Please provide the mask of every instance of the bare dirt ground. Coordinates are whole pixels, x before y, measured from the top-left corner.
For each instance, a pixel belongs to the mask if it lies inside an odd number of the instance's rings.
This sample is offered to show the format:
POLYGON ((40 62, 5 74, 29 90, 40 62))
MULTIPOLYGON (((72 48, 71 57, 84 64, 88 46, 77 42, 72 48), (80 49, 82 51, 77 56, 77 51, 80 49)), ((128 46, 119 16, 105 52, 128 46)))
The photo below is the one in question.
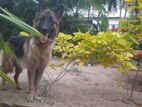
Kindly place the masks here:
MULTIPOLYGON (((26 92, 28 87, 27 74, 25 70, 20 76, 20 82, 22 85, 24 89, 20 91, 14 89, 7 84, 7 90, 5 91, 0 91, 0 103, 5 103, 11 105, 16 105, 11 107, 65 107, 142 107, 142 91, 141 93, 142 87, 142 77, 138 77, 141 78, 136 84, 136 87, 134 91, 133 98, 134 101, 127 101, 128 97, 129 92, 130 94, 130 89, 132 82, 127 80, 121 73, 116 71, 116 69, 111 67, 107 69, 104 69, 99 63, 91 67, 83 66, 75 66, 74 70, 66 75, 59 81, 55 84, 54 85, 48 93, 47 96, 41 97, 44 101, 44 103, 35 102, 29 103, 26 102, 26 92), (125 86, 124 88, 123 84, 126 81, 122 81, 124 80, 128 81, 127 82, 127 87, 125 86), (23 105, 21 106, 15 106, 17 105, 23 105), (81 72, 76 72, 79 71, 81 72)), ((53 76, 56 75, 59 70, 60 69, 51 69, 47 68, 50 72, 52 72, 53 76)), ((41 91, 42 92, 43 90, 43 86, 45 85, 45 81, 43 78, 40 85, 41 91)), ((135 73, 131 73, 130 77, 133 77, 135 73)), ((13 74, 8 75, 12 78, 14 74, 13 74)), ((44 74, 45 79, 46 78, 46 74, 44 74)), ((5 106, 3 107, 7 107, 9 106, 5 106)))

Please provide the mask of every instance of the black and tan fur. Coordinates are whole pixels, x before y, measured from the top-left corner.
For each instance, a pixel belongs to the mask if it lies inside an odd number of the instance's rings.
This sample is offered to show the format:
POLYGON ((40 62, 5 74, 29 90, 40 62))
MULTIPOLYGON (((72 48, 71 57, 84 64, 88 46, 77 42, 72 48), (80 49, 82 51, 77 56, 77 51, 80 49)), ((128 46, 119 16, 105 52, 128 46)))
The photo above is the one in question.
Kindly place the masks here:
MULTIPOLYGON (((37 37, 33 36, 29 37, 21 37, 15 36, 10 38, 8 42, 8 43, 10 47, 14 52, 16 56, 16 59, 12 59, 5 54, 3 54, 2 58, 2 62, 1 69, 7 73, 12 72, 15 67, 15 73, 16 71, 14 78, 17 88, 20 89, 21 87, 18 80, 19 74, 22 72, 23 68, 27 68, 29 85, 29 93, 27 99, 27 101, 37 100, 41 100, 38 97, 38 93, 39 83, 43 74, 45 67, 47 66, 52 54, 52 50, 53 48, 54 42, 58 34, 59 28, 59 21, 63 13, 63 6, 58 7, 58 8, 53 11, 43 8, 39 0, 38 12, 35 19, 34 26, 34 27, 42 33, 44 37, 37 37)), ((3 79, 2 84, 2 89, 5 89, 5 82, 3 79)))

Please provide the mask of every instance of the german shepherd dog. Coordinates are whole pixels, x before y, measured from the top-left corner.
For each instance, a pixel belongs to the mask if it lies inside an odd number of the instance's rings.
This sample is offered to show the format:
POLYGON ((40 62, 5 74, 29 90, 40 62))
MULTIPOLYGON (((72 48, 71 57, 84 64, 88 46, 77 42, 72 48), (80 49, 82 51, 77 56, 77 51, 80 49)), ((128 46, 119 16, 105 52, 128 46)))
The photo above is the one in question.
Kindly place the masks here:
MULTIPOLYGON (((1 68, 6 74, 10 72, 14 69, 15 71, 14 79, 16 84, 17 89, 21 89, 21 87, 18 80, 20 72, 21 73, 24 67, 27 69, 29 86, 29 91, 27 99, 28 103, 34 100, 42 101, 41 100, 38 96, 38 93, 39 83, 41 79, 45 68, 48 64, 49 60, 50 60, 54 43, 59 31, 59 21, 63 13, 64 8, 65 7, 61 6, 57 8, 53 11, 51 11, 47 9, 43 6, 43 4, 42 0, 39 0, 38 9, 34 23, 34 27, 44 35, 41 37, 29 36, 31 37, 25 37, 13 36, 9 39, 8 44, 13 52, 15 53, 16 57, 15 59, 10 58, 8 55, 4 54, 2 56, 2 63, 1 68)), ((2 89, 5 89, 5 80, 2 80, 2 89)))

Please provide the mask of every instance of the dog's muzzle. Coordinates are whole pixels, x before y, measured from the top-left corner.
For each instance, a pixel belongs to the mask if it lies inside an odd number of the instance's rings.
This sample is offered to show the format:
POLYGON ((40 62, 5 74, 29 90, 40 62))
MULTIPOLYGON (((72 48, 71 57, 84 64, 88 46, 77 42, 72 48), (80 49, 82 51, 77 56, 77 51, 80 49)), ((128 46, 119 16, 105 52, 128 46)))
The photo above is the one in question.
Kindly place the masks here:
POLYGON ((40 42, 43 44, 47 43, 48 37, 48 35, 40 37, 40 42))

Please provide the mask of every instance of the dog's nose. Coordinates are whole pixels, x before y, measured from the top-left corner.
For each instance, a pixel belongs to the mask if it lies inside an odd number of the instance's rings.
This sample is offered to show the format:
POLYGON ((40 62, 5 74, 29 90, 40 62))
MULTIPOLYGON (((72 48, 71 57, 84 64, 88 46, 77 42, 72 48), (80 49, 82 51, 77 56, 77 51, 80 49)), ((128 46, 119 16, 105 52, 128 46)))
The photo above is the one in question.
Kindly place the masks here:
POLYGON ((43 35, 46 35, 48 31, 48 28, 46 26, 42 26, 41 29, 41 33, 42 31, 43 35))

